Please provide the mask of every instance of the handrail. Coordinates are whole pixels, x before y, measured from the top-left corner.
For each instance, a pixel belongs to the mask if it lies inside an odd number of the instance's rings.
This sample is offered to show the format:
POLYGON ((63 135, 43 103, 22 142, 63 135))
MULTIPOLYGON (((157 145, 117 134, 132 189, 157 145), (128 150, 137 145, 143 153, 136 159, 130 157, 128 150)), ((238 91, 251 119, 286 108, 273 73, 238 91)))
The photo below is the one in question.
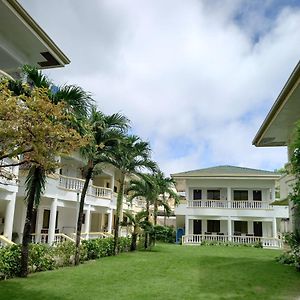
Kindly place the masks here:
MULTIPOLYGON (((70 190, 77 191, 77 192, 82 190, 85 182, 85 180, 83 179, 61 175, 59 177, 59 186, 65 189, 70 190)), ((113 192, 112 189, 104 187, 92 185, 93 184, 89 184, 87 194, 92 196, 101 198, 112 199, 113 192)))
POLYGON ((3 235, 0 235, 0 246, 4 246, 8 245, 9 246, 14 245, 16 244, 3 235))
POLYGON ((225 209, 223 208, 243 209, 272 209, 269 202, 263 201, 240 201, 214 200, 189 200, 187 203, 187 207, 190 208, 220 208, 225 209))
POLYGON ((279 238, 267 237, 250 236, 244 235, 246 236, 225 235, 221 235, 209 234, 211 235, 203 234, 190 234, 182 236, 182 243, 185 244, 199 244, 203 242, 204 241, 212 241, 224 243, 229 242, 231 242, 235 244, 252 244, 261 243, 263 247, 267 247, 282 248, 282 240, 278 239, 279 238))

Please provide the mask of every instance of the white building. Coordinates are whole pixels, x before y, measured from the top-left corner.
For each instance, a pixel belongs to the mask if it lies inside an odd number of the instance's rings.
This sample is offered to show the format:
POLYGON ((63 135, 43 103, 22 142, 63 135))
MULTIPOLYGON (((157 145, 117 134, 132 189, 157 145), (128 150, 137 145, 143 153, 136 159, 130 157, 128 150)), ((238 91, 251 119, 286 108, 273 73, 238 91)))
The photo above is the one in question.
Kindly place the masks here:
MULTIPOLYGON (((288 146, 288 163, 286 166, 289 170, 289 164, 292 154, 293 149, 290 145, 296 122, 300 120, 300 61, 294 69, 280 93, 253 140, 253 144, 258 147, 269 147, 288 146)), ((282 200, 287 199, 293 188, 293 176, 286 174, 280 180, 280 197, 282 200)), ((294 213, 294 207, 293 203, 290 203, 290 229, 291 231, 297 228, 300 230, 300 218, 293 218, 294 213)))
POLYGON ((260 241, 264 246, 275 247, 281 247, 281 242, 278 238, 278 233, 281 223, 281 218, 288 218, 288 206, 273 206, 272 204, 275 200, 275 181, 281 176, 273 172, 232 166, 220 166, 210 168, 195 170, 170 175, 176 180, 176 188, 180 194, 185 195, 185 199, 175 210, 177 229, 180 228, 184 229, 184 234, 181 241, 186 244, 194 244, 200 243, 204 240, 214 241, 242 243, 255 243, 260 241))

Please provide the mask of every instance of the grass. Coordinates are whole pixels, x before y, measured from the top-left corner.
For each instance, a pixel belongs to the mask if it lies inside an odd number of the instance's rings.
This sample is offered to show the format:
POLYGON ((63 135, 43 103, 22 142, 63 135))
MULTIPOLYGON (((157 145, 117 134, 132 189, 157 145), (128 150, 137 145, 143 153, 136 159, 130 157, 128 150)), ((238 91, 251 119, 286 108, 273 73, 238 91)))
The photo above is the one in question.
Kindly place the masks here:
POLYGON ((281 253, 277 250, 270 250, 251 248, 240 248, 213 246, 184 246, 159 244, 150 252, 125 253, 115 257, 109 257, 86 263, 76 268, 72 267, 53 271, 33 274, 26 279, 14 279, 0 282, 0 299, 27 300, 41 299, 46 300, 91 299, 165 299, 265 299, 300 299, 300 273, 296 272, 294 268, 278 264, 273 258, 281 253))

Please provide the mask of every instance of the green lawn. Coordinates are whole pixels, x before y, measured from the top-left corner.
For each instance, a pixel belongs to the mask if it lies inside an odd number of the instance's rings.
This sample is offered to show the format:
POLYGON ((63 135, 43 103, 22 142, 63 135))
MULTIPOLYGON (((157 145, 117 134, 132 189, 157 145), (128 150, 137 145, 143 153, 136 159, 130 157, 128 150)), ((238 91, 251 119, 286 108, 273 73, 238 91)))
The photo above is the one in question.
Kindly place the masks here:
POLYGON ((109 257, 87 263, 76 268, 66 268, 53 271, 33 274, 27 279, 14 279, 0 282, 0 299, 21 300, 31 299, 56 300, 78 299, 82 300, 99 299, 227 299, 300 299, 300 273, 297 273, 293 267, 284 266, 276 263, 273 258, 281 253, 276 250, 268 250, 252 248, 233 248, 213 246, 208 247, 167 245, 160 244, 152 252, 125 253, 115 257, 109 257))

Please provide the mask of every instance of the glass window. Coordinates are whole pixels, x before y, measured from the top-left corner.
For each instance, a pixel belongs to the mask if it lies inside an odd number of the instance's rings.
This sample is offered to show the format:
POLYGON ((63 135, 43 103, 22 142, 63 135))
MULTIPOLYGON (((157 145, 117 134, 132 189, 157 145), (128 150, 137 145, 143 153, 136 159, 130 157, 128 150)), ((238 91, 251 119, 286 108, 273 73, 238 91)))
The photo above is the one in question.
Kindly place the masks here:
POLYGON ((202 190, 196 189, 194 189, 193 192, 193 200, 201 200, 202 198, 202 190))
POLYGON ((261 201, 262 199, 262 191, 260 190, 254 190, 253 193, 253 201, 261 201))
POLYGON ((234 232, 237 234, 241 233, 246 234, 248 233, 248 222, 246 221, 234 221, 234 232))
POLYGON ((208 190, 207 193, 207 199, 210 200, 220 200, 220 190, 208 190))
POLYGON ((207 232, 220 232, 220 220, 207 220, 207 232))
POLYGON ((241 201, 247 201, 248 199, 248 191, 246 190, 235 190, 234 193, 234 200, 241 201))

